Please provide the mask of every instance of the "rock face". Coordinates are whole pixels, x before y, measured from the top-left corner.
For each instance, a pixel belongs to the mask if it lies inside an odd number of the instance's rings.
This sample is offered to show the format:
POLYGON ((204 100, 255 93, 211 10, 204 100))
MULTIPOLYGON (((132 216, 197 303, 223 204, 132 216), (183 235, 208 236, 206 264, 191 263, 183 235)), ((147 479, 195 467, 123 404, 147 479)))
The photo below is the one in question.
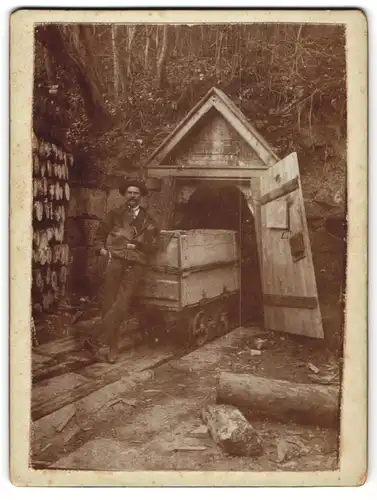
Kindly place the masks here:
POLYGON ((262 440, 252 426, 237 408, 226 405, 210 405, 203 409, 202 414, 203 420, 207 425, 212 438, 224 451, 232 455, 239 456, 260 456, 263 452, 262 440))
POLYGON ((89 246, 93 245, 95 236, 97 231, 100 224, 99 220, 92 219, 78 218, 68 218, 66 227, 67 233, 67 240, 70 248, 81 246, 89 246))
POLYGON ((71 191, 71 197, 68 210, 68 216, 66 224, 66 230, 67 238, 71 253, 71 260, 69 274, 69 288, 72 292, 83 294, 96 295, 102 282, 104 268, 104 264, 95 253, 93 246, 95 236, 101 222, 104 218, 106 213, 107 199, 107 194, 105 190, 82 187, 74 187, 71 191))
POLYGON ((104 218, 106 210, 106 193, 104 190, 84 188, 80 187, 81 188, 73 188, 71 192, 71 199, 69 204, 68 217, 83 217, 96 218, 101 220, 104 218))

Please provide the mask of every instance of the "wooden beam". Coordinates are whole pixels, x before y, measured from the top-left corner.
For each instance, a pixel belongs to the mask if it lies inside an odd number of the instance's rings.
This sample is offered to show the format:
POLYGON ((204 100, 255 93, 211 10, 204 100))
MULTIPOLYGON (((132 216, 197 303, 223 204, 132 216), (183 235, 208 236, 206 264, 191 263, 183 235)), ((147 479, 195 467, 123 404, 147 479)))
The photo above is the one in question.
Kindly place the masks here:
POLYGON ((275 160, 276 163, 281 160, 272 149, 266 140, 252 124, 250 123, 245 115, 225 93, 219 89, 213 88, 214 92, 225 104, 239 119, 243 123, 246 128, 252 132, 259 141, 265 148, 275 160))
POLYGON ((275 158, 271 154, 259 140, 242 122, 236 115, 229 110, 225 104, 218 99, 214 99, 213 102, 214 107, 217 109, 228 122, 249 145, 258 155, 267 166, 273 166, 276 162, 275 158))
POLYGON ((197 110, 197 111, 187 122, 183 124, 178 126, 179 128, 170 135, 170 140, 167 140, 166 144, 162 146, 161 150, 155 155, 151 161, 153 165, 162 161, 185 136, 199 120, 205 116, 213 107, 213 103, 209 100, 210 101, 205 102, 201 108, 197 110))
POLYGON ((106 386, 118 381, 132 373, 137 374, 144 370, 151 369, 163 361, 167 361, 174 356, 174 352, 168 348, 161 347, 159 350, 154 346, 154 355, 150 354, 152 351, 148 348, 148 356, 144 358, 145 352, 140 358, 136 357, 134 359, 136 366, 139 361, 143 364, 142 368, 132 368, 128 374, 126 366, 132 366, 132 362, 128 359, 124 360, 120 359, 119 362, 111 366, 108 371, 102 373, 100 378, 95 378, 61 394, 53 396, 46 400, 40 402, 38 401, 32 403, 31 412, 32 421, 38 420, 48 414, 52 413, 69 404, 74 403, 79 400, 106 386))
POLYGON ((175 166, 160 166, 156 167, 148 167, 148 175, 155 177, 163 177, 172 176, 180 178, 186 178, 219 179, 242 179, 259 178, 265 170, 265 168, 252 169, 234 168, 220 170, 216 168, 189 168, 185 167, 178 168, 175 166))
POLYGON ((311 309, 316 309, 318 305, 318 299, 314 296, 299 296, 281 295, 263 294, 263 301, 264 305, 269 306, 286 307, 290 308, 311 309))
POLYGON ((156 169, 163 168, 173 168, 177 170, 187 170, 191 169, 203 171, 213 170, 220 171, 246 171, 253 172, 254 170, 261 171, 266 171, 270 167, 268 167, 259 161, 251 161, 245 166, 237 166, 233 165, 225 166, 216 166, 218 165, 212 167, 207 164, 203 165, 193 164, 164 164, 156 165, 150 168, 156 169))
MULTIPOLYGON (((194 178, 186 178, 182 179, 178 179, 176 184, 177 188, 178 189, 182 188, 186 186, 192 186, 196 188, 198 184, 198 179, 194 178)), ((251 180, 250 178, 247 178, 243 179, 237 179, 237 183, 238 185, 246 188, 250 188, 251 180)), ((228 179, 214 178, 210 180, 213 181, 214 186, 215 185, 220 185, 224 183, 228 183, 228 179)))
POLYGON ((213 92, 213 88, 207 92, 207 93, 188 113, 177 125, 155 150, 153 152, 147 159, 144 165, 144 169, 149 165, 155 164, 157 156, 175 135, 184 125, 188 120, 190 120, 210 97, 213 92))
POLYGON ((295 178, 287 182, 281 186, 271 191, 264 195, 260 198, 259 203, 262 205, 275 200, 296 190, 299 188, 299 180, 297 176, 295 178))

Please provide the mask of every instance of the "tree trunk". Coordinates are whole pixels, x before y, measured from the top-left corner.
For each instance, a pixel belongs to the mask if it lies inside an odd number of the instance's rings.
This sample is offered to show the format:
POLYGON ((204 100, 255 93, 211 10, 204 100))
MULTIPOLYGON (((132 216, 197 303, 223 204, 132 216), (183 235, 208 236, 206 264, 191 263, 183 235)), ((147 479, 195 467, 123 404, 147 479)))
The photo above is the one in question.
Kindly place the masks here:
POLYGON ((55 67, 53 66, 49 52, 46 47, 43 47, 43 51, 45 67, 47 78, 47 82, 49 86, 55 85, 55 81, 56 77, 55 72, 55 67))
POLYGON ((150 29, 147 25, 146 28, 146 37, 144 53, 144 65, 145 73, 149 72, 148 71, 149 63, 149 54, 151 38, 151 27, 150 29))
POLYGON ((119 95, 119 69, 117 53, 116 44, 116 35, 117 29, 115 24, 112 24, 111 27, 112 48, 113 62, 113 75, 114 91, 115 99, 117 102, 119 95))
POLYGON ((127 27, 128 37, 128 49, 127 70, 127 74, 128 78, 132 79, 132 71, 131 67, 132 57, 132 46, 134 38, 135 32, 135 26, 129 26, 127 27))
POLYGON ((217 80, 219 81, 221 77, 221 56, 223 37, 223 33, 220 26, 218 29, 216 40, 216 45, 215 66, 215 71, 217 80))
POLYGON ((155 31, 155 35, 154 40, 155 38, 155 46, 156 54, 158 54, 160 46, 159 33, 159 27, 157 24, 155 31))
POLYGON ((213 440, 226 452, 232 455, 239 456, 257 456, 261 455, 263 451, 262 440, 254 429, 238 409, 231 406, 223 405, 210 405, 202 410, 202 416, 203 420, 207 425, 213 440))
POLYGON ((101 126, 112 124, 112 118, 107 108, 101 86, 95 60, 92 54, 87 31, 88 27, 83 26, 48 24, 50 25, 38 26, 36 33, 38 39, 55 59, 56 63, 66 67, 71 67, 75 74, 79 86, 80 86, 85 107, 88 117, 94 125, 101 124, 101 126))
POLYGON ((228 404, 251 410, 253 416, 259 416, 281 421, 293 421, 310 425, 318 425, 324 427, 335 427, 339 425, 339 402, 340 392, 338 387, 325 386, 312 384, 298 384, 287 381, 268 379, 246 374, 235 374, 224 372, 220 374, 217 392, 217 402, 228 404))
POLYGON ((158 59, 157 68, 157 88, 161 89, 163 85, 166 81, 166 62, 168 50, 168 26, 166 23, 162 28, 162 37, 161 48, 158 59))

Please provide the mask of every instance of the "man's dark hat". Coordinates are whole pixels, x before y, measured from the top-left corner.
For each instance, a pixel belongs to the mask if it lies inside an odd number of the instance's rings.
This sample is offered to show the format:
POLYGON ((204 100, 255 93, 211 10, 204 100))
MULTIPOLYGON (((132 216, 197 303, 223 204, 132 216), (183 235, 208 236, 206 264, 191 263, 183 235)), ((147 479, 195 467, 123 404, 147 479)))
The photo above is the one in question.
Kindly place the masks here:
POLYGON ((142 196, 146 196, 148 194, 148 190, 144 182, 138 179, 125 177, 125 178, 121 180, 119 188, 119 191, 122 196, 124 196, 127 190, 130 186, 139 188, 142 196))

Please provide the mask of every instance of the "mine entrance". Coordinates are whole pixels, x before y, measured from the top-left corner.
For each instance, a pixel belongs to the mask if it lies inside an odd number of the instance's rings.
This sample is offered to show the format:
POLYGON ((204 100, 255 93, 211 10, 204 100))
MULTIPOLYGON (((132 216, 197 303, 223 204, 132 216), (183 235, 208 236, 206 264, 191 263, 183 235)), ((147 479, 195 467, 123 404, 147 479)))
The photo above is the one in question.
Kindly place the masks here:
POLYGON ((178 213, 174 225, 176 229, 223 229, 236 231, 240 258, 240 271, 241 283, 239 301, 239 321, 243 326, 263 322, 263 311, 260 266, 259 265, 254 217, 244 195, 237 185, 230 183, 207 181, 202 181, 178 213))

